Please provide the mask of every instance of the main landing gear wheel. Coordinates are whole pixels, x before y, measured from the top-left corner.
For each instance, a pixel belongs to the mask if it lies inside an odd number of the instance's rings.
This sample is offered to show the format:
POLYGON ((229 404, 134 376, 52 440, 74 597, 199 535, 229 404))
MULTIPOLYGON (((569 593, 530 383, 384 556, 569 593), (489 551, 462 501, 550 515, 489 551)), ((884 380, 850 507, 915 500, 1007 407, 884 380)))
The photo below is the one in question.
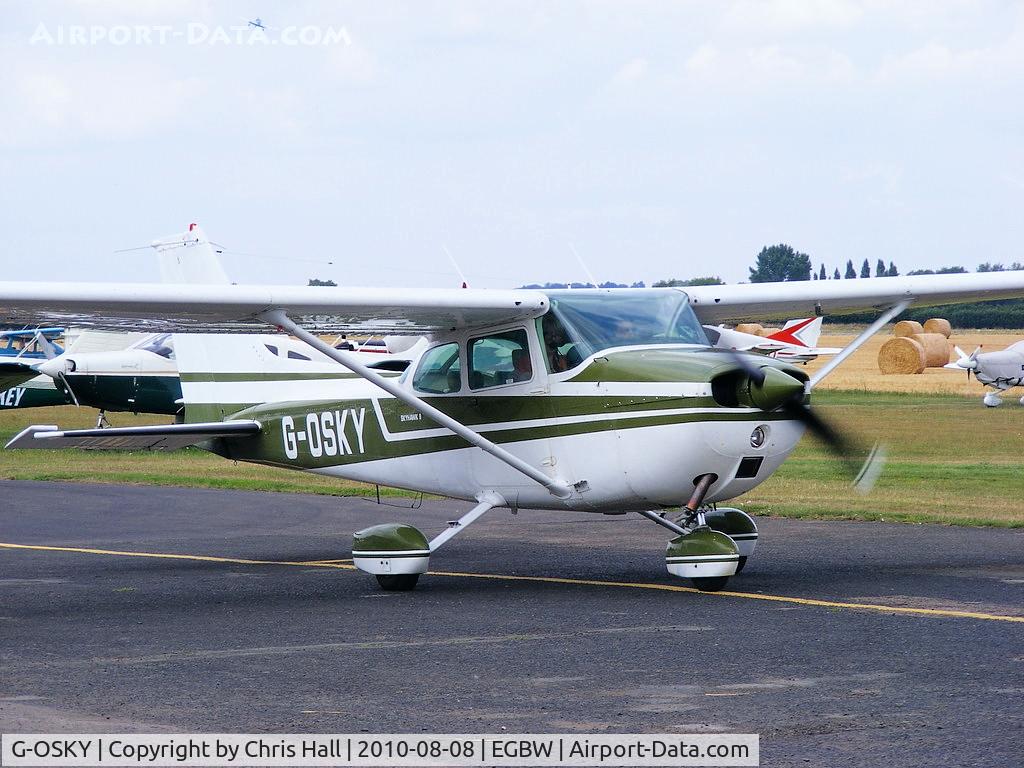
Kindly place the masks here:
POLYGON ((409 591, 415 588, 420 574, 383 575, 379 573, 376 578, 381 588, 387 591, 409 591))
POLYGON ((507 504, 496 492, 486 491, 477 496, 479 503, 457 520, 449 521, 448 528, 430 541, 415 527, 400 523, 381 524, 356 532, 353 536, 353 564, 360 570, 375 576, 381 588, 388 591, 408 591, 414 589, 420 575, 427 572, 431 554, 490 509, 507 504))
POLYGON ((705 592, 717 592, 723 589, 728 584, 729 576, 723 576, 721 577, 691 578, 690 580, 694 587, 705 592))
POLYGON ((409 591, 415 587, 420 574, 427 571, 430 553, 429 542, 417 528, 403 524, 382 524, 356 532, 353 537, 353 564, 361 570, 375 576, 381 588, 388 591, 409 591))

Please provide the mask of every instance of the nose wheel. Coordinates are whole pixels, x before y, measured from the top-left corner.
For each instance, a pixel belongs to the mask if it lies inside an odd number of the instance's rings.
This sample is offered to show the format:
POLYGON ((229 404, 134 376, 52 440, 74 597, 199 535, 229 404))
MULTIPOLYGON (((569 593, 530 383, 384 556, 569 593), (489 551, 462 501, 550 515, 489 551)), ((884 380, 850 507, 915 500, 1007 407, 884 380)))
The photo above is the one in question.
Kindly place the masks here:
POLYGON ((701 508, 705 495, 718 476, 706 473, 696 479, 693 493, 684 510, 684 514, 679 522, 669 521, 656 512, 640 512, 641 515, 677 534, 668 544, 666 550, 666 567, 670 574, 690 579, 694 587, 702 591, 714 592, 723 589, 731 576, 738 572, 741 553, 736 542, 724 533, 713 529, 701 508))

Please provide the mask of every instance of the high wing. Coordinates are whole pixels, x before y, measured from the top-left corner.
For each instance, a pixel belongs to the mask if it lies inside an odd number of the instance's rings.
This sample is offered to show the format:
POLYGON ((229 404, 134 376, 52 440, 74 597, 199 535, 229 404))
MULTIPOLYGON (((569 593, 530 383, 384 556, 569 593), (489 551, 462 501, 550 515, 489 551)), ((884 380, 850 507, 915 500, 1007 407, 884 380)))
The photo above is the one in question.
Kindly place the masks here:
POLYGON ((63 431, 55 426, 31 426, 21 432, 6 445, 7 449, 42 449, 75 448, 99 450, 172 450, 197 444, 216 438, 235 438, 258 435, 261 429, 259 422, 238 420, 224 422, 179 424, 123 428, 92 429, 63 431))
POLYGON ((267 324, 257 316, 272 309, 285 309, 291 318, 315 333, 366 331, 381 334, 420 334, 523 320, 541 315, 547 308, 547 297, 538 291, 467 289, 396 289, 277 286, 0 282, 0 317, 9 322, 21 322, 21 318, 95 328, 143 330, 166 332, 267 332, 267 324))
MULTIPOLYGON (((354 332, 385 334, 420 334, 528 320, 546 312, 549 300, 543 292, 531 290, 446 289, 398 289, 271 286, 0 282, 0 318, 10 322, 73 324, 96 328, 146 330, 157 332, 266 332, 268 312, 278 309, 313 333, 354 332)), ((702 324, 733 320, 840 313, 887 308, 905 301, 917 306, 1024 297, 1024 271, 1005 272, 687 287, 690 303, 702 324)))
POLYGON ((31 338, 40 335, 48 339, 55 339, 60 337, 64 332, 64 328, 36 328, 32 329, 8 330, 0 331, 0 339, 15 338, 31 338))
POLYGON ((686 287, 691 305, 701 322, 706 323, 826 314, 838 314, 885 308, 909 299, 915 307, 1024 297, 1024 271, 832 280, 686 287))

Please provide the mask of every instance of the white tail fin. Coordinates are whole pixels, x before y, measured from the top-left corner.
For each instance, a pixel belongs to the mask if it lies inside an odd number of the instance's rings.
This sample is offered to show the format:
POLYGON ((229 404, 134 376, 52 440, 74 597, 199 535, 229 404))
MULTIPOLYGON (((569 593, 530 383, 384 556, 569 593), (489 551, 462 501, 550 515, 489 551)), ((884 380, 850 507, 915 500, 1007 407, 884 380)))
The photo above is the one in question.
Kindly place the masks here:
POLYGON ((76 329, 68 329, 65 335, 65 353, 86 353, 118 351, 126 348, 151 334, 144 333, 130 333, 76 329))
POLYGON ((230 280, 225 272, 215 249, 197 224, 192 223, 186 232, 156 240, 151 245, 157 252, 160 266, 162 281, 166 283, 203 284, 230 284, 230 280))
POLYGON ((767 338, 797 346, 802 346, 810 348, 816 347, 820 337, 823 317, 816 317, 791 320, 787 322, 782 330, 765 338, 767 338))

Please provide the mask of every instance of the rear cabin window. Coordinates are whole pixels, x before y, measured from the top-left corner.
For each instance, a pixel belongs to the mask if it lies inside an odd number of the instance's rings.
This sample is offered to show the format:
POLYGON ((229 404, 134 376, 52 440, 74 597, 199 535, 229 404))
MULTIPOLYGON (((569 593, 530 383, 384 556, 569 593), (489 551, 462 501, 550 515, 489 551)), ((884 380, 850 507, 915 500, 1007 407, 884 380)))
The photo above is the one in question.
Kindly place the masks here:
POLYGON ((469 340, 469 383, 471 389, 480 389, 528 381, 534 377, 530 356, 527 332, 521 329, 469 340))
POLYGON ((422 357, 413 380, 413 387, 418 391, 434 394, 446 394, 460 391, 461 385, 461 368, 459 358, 459 345, 455 343, 446 343, 428 350, 422 357))
POLYGON ((145 350, 169 360, 174 360, 175 358, 172 338, 171 334, 160 334, 146 340, 136 348, 145 350))
POLYGON ((287 356, 288 359, 302 360, 306 361, 310 361, 309 357, 300 353, 293 351, 288 351, 287 356))

